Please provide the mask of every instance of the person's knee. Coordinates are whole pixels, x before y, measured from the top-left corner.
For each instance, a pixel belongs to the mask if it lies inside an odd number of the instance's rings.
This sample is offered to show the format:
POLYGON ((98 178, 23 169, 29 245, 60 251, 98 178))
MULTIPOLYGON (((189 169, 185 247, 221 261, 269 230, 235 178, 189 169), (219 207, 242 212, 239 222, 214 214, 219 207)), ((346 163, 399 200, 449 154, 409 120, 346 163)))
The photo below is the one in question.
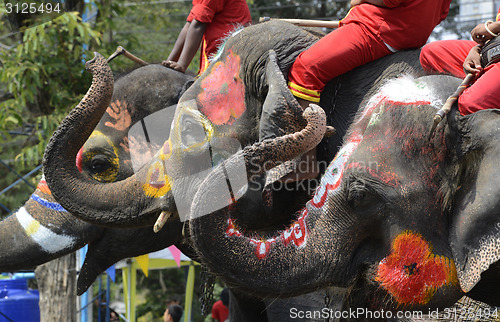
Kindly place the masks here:
POLYGON ((426 73, 436 73, 435 62, 438 57, 435 52, 441 52, 441 45, 436 42, 431 42, 422 47, 421 50, 419 60, 420 58, 420 63, 426 73))

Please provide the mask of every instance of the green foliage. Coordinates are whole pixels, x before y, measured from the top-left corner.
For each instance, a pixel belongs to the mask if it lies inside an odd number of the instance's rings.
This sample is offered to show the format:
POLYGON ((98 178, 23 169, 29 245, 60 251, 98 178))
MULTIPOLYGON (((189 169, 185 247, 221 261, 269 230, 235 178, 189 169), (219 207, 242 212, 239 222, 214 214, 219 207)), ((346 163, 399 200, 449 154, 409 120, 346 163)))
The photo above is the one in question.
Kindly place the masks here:
MULTIPOLYGON (((2 152, 1 159, 6 159, 9 165, 22 174, 40 164, 47 140, 71 108, 77 104, 90 85, 91 75, 84 70, 84 59, 94 55, 82 45, 87 44, 99 46, 101 42, 101 34, 82 21, 78 12, 69 12, 42 24, 30 23, 28 28, 23 28, 17 33, 12 33, 11 38, 21 40, 16 42, 11 40, 12 45, 10 50, 0 50, 0 61, 3 67, 0 71, 0 93, 6 93, 0 103, 0 145, 2 152)), ((0 203, 6 203, 11 209, 17 207, 34 190, 30 187, 17 187, 12 191, 23 192, 18 194, 0 195, 0 203)), ((15 177, 10 171, 7 176, 0 178, 7 185, 14 181, 15 177)), ((1 30, 6 30, 5 21, 3 23, 1 30)))
POLYGON ((26 29, 23 34, 23 41, 13 50, 0 52, 0 59, 4 67, 0 72, 0 82, 6 85, 6 90, 14 96, 0 103, 1 114, 0 118, 1 130, 7 139, 10 139, 9 131, 23 126, 27 124, 34 124, 32 135, 36 135, 39 143, 24 150, 16 159, 22 164, 32 166, 40 163, 44 148, 44 136, 52 133, 69 109, 76 105, 90 84, 90 75, 84 72, 83 58, 92 55, 81 46, 91 42, 100 43, 99 33, 91 29, 89 23, 82 23, 78 13, 66 13, 53 20, 46 23, 26 29))
MULTIPOLYGON (((161 2, 136 1, 127 1, 127 6, 121 14, 113 14, 112 18, 103 18, 108 20, 112 20, 111 29, 101 29, 106 31, 103 35, 108 54, 112 53, 118 45, 122 46, 135 55, 147 62, 152 63, 158 63, 167 58, 184 24, 191 7, 191 1, 177 1, 166 4, 161 2)), ((113 65, 118 69, 129 69, 135 66, 131 61, 121 58, 113 61, 113 65)), ((198 71, 199 58, 197 54, 190 66, 191 70, 198 71)))

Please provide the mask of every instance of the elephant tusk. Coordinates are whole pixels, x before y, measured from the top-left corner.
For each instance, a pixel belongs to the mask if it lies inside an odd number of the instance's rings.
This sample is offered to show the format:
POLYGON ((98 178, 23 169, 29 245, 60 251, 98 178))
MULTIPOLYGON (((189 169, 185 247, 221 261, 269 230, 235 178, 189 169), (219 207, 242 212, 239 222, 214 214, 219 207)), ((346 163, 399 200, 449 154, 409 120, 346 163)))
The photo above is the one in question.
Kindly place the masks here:
POLYGON ((183 223, 182 232, 182 237, 185 238, 186 234, 186 222, 183 223))
POLYGON ((157 233, 160 231, 171 216, 172 214, 172 212, 162 211, 159 216, 154 225, 153 230, 156 234, 157 233))
POLYGON ((327 124, 326 129, 324 136, 324 137, 328 137, 327 138, 335 134, 336 133, 336 129, 332 126, 328 126, 327 124))

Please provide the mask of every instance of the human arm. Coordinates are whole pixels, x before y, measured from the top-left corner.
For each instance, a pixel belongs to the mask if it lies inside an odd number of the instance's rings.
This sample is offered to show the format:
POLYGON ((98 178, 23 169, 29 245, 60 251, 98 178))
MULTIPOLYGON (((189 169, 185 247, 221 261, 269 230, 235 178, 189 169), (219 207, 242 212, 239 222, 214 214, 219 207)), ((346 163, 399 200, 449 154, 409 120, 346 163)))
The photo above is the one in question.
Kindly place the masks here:
POLYGON ((497 34, 500 32, 500 21, 497 21, 493 22, 486 22, 488 27, 486 28, 485 24, 480 24, 478 25, 471 31, 472 39, 476 42, 482 45, 483 44, 487 41, 493 38, 494 36, 487 31, 487 28, 492 32, 492 33, 497 34))
POLYGON ((187 21, 180 33, 169 56, 168 55, 167 61, 177 61, 179 58, 183 48, 188 30, 191 23, 187 21))
POLYGON ((184 73, 187 68, 188 67, 199 48, 206 28, 206 24, 193 19, 190 23, 188 22, 183 29, 180 34, 172 52, 169 56, 168 60, 161 63, 165 66, 176 70, 184 73), (185 34, 183 35, 184 41, 179 39, 185 30, 185 34), (178 56, 178 60, 169 58, 177 58, 176 55, 178 56), (177 46, 177 42, 179 42, 179 46, 177 46), (181 47, 181 41, 183 42, 181 47), (179 54, 179 48, 181 49, 179 54))
POLYGON ((467 73, 471 73, 476 74, 482 71, 481 63, 480 58, 481 46, 479 45, 475 45, 470 51, 463 64, 464 71, 467 73))

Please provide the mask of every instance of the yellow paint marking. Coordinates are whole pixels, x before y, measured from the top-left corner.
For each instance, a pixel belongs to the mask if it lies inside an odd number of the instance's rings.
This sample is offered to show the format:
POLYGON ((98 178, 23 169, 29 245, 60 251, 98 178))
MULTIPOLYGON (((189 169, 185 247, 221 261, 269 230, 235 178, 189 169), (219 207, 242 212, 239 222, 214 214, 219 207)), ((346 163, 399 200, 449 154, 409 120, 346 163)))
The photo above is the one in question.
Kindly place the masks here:
POLYGON ((27 227, 26 228, 26 233, 29 235, 27 236, 32 236, 37 232, 40 227, 40 222, 34 219, 32 219, 29 223, 27 227))

